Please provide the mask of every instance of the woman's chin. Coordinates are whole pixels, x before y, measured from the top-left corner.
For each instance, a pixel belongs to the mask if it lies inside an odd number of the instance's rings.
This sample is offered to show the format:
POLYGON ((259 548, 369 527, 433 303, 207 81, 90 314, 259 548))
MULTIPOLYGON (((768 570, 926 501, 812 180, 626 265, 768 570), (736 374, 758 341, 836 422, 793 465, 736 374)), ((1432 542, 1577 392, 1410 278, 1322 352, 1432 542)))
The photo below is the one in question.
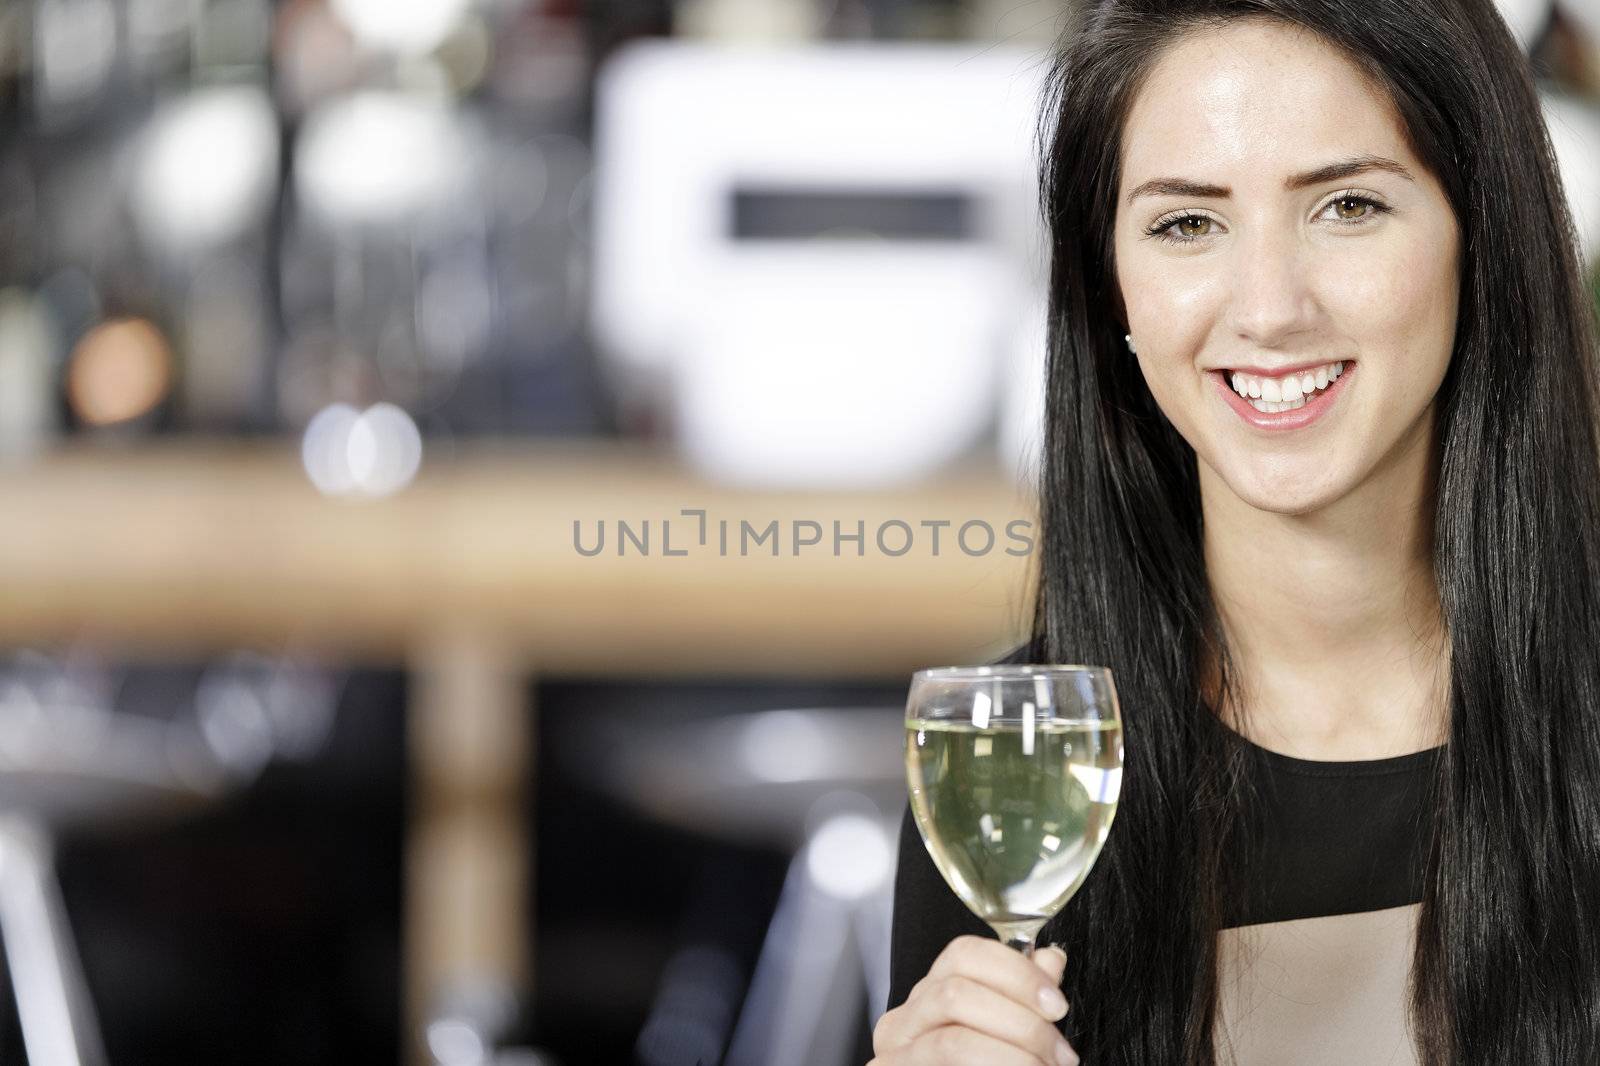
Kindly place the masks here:
POLYGON ((1286 516, 1297 516, 1313 513, 1336 501, 1342 494, 1336 485, 1330 482, 1325 471, 1308 472, 1306 477, 1279 469, 1270 476, 1262 476, 1254 472, 1242 472, 1237 476, 1228 478, 1229 486, 1241 502, 1256 510, 1286 516))

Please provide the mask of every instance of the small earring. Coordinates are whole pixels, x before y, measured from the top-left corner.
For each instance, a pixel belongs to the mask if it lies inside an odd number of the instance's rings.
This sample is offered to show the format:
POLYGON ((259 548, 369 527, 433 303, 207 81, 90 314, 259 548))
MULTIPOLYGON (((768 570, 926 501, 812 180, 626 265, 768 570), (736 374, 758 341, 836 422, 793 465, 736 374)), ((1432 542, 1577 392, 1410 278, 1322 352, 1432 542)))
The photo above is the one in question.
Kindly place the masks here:
POLYGON ((1137 350, 1130 334, 1125 334, 1125 341, 1130 352, 1136 354, 1137 350))

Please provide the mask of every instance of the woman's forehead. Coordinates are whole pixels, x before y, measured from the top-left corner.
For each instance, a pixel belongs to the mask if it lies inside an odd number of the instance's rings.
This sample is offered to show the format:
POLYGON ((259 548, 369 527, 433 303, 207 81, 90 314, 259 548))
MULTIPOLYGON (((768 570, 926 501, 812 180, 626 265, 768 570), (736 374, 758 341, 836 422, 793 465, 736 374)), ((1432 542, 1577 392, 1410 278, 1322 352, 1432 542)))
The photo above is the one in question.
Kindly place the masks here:
POLYGON ((1181 166, 1194 178, 1229 170, 1240 180, 1273 180, 1348 156, 1373 153, 1413 164, 1400 116, 1385 91, 1342 51, 1311 31, 1272 20, 1249 19, 1183 33, 1157 56, 1131 102, 1121 140, 1124 184, 1181 166))

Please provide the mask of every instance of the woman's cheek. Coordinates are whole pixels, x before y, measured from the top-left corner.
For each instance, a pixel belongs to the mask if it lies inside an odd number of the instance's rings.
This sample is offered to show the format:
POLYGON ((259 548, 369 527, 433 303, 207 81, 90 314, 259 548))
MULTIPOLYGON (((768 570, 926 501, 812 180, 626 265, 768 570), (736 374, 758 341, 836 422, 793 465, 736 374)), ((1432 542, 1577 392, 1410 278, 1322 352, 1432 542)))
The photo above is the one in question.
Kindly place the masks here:
POLYGON ((1191 387, 1198 374, 1191 367, 1186 374, 1181 368, 1163 364, 1159 359, 1147 357, 1142 348, 1139 363, 1146 385, 1160 410, 1179 433, 1192 447, 1198 444, 1194 428, 1200 414, 1200 406, 1206 398, 1191 387))

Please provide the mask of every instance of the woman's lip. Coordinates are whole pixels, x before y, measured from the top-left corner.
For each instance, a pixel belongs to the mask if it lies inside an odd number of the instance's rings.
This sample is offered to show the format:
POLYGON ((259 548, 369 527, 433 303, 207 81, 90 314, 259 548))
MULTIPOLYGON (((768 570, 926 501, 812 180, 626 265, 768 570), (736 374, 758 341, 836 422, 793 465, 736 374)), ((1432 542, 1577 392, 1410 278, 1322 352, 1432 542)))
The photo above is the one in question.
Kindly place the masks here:
POLYGON ((1273 413, 1260 412, 1234 390, 1228 380, 1229 370, 1220 370, 1211 372, 1225 401, 1244 421, 1257 428, 1268 430, 1289 430, 1303 428, 1312 424, 1330 409, 1354 371, 1354 361, 1348 361, 1340 375, 1312 401, 1296 409, 1273 413))
MULTIPOLYGON (((1342 360, 1323 360, 1318 362, 1309 362, 1302 364, 1273 368, 1263 368, 1247 366, 1231 366, 1224 368, 1216 368, 1228 373, 1245 373, 1253 376, 1277 379, 1292 373, 1301 373, 1332 365, 1342 360)), ((1344 360, 1345 366, 1353 365, 1354 360, 1344 360)))

